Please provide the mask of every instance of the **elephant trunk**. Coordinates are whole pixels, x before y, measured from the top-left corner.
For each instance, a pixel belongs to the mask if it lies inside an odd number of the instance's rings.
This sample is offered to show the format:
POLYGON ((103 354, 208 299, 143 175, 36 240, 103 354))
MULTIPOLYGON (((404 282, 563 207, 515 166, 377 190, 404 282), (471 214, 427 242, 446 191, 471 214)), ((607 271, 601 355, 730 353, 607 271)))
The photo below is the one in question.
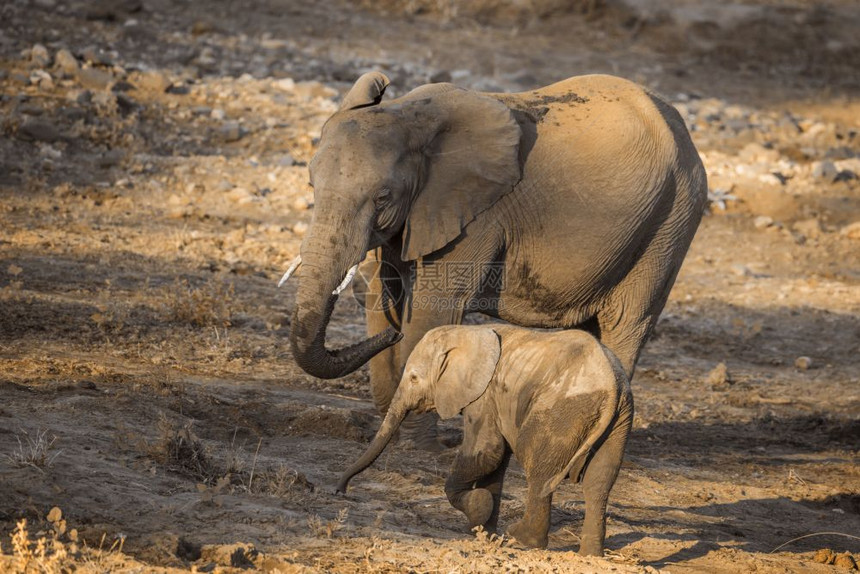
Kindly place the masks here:
POLYGON ((378 457, 390 441, 404 419, 408 411, 398 407, 389 409, 389 410, 375 437, 363 455, 346 471, 341 476, 336 489, 338 493, 345 493, 349 482, 355 475, 360 473, 370 466, 378 457))
MULTIPOLYGON (((345 253, 329 254, 321 246, 330 240, 324 238, 310 237, 302 258, 302 274, 296 298, 296 305, 291 324, 290 342, 294 358, 299 366, 308 373, 318 378, 329 379, 341 377, 355 371, 381 351, 399 341, 402 335, 393 328, 389 328, 352 346, 331 350, 325 346, 326 330, 338 296, 335 291, 339 292, 345 288, 350 271, 360 260, 364 252, 360 249, 345 253)), ((342 240, 346 245, 359 243, 342 240)))

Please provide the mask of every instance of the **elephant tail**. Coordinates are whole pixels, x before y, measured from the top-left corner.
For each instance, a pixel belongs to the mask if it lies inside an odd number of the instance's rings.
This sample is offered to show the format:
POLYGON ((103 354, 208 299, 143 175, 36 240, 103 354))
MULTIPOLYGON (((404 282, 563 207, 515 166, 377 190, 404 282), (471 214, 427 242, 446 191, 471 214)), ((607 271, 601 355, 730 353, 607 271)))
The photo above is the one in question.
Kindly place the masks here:
POLYGON ((578 476, 583 471, 590 457, 604 440, 609 436, 616 424, 619 414, 623 393, 627 382, 623 370, 613 355, 613 369, 616 373, 615 382, 608 390, 608 395, 602 406, 598 422, 592 429, 563 470, 558 473, 546 483, 541 491, 541 496, 547 496, 556 490, 560 483, 576 469, 578 476))

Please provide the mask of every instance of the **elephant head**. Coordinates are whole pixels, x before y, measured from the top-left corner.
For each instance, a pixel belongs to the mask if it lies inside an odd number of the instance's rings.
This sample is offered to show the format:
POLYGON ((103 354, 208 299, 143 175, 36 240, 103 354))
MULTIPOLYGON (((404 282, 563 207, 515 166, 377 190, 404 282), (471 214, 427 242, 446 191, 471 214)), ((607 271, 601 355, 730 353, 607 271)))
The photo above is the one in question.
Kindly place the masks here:
POLYGON ((410 355, 402 378, 393 398, 388 411, 372 443, 356 463, 342 475, 337 488, 338 492, 345 492, 350 479, 371 465, 386 447, 408 413, 435 410, 443 420, 452 418, 483 395, 494 375, 501 351, 500 340, 495 331, 488 327, 462 328, 447 326, 430 330, 410 355))
POLYGON ((384 244, 399 244, 402 261, 412 261, 438 250, 457 239, 466 225, 515 186, 523 174, 519 159, 520 129, 509 109, 499 101, 446 84, 426 85, 396 100, 381 102, 388 80, 382 73, 368 73, 361 77, 345 97, 341 108, 324 124, 318 150, 309 166, 315 205, 312 224, 301 248, 302 273, 292 322, 291 345, 296 362, 308 373, 321 378, 339 378, 357 369, 377 353, 398 341, 401 336, 392 327, 347 349, 327 350, 324 335, 339 291, 344 288, 354 267, 363 259, 367 251, 384 244))

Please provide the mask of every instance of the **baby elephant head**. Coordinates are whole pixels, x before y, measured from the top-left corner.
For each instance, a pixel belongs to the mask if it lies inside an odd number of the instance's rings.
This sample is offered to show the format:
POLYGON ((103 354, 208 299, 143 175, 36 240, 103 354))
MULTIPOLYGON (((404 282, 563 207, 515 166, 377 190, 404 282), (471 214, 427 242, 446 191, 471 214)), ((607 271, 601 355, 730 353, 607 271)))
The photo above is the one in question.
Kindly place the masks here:
POLYGON ((493 377, 501 352, 499 337, 490 327, 469 327, 447 326, 430 330, 414 349, 407 362, 403 375, 385 418, 376 436, 362 457, 347 471, 342 475, 337 488, 338 492, 345 492, 349 480, 372 464, 391 439, 408 413, 436 410, 442 419, 447 419, 455 416, 484 393, 493 377))

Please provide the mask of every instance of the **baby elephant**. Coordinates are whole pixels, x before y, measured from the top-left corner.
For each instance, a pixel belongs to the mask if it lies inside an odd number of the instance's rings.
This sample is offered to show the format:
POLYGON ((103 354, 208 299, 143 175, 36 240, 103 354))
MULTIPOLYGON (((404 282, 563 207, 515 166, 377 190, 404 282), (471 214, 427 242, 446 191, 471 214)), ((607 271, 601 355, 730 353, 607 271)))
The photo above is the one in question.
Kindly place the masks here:
POLYGON ((504 325, 438 327, 427 333, 410 355, 397 390, 382 425, 366 452, 340 479, 337 490, 344 493, 351 478, 375 462, 409 411, 422 412, 435 409, 443 420, 463 412, 464 438, 445 488, 450 503, 466 515, 471 528, 481 524, 488 531, 496 531, 504 474, 512 452, 524 468, 529 488, 525 515, 507 531, 522 544, 541 548, 547 546, 552 494, 567 475, 584 485, 585 513, 580 554, 603 555, 607 498, 617 476, 633 418, 633 399, 624 370, 613 354, 590 335, 581 331, 540 332, 504 325))

